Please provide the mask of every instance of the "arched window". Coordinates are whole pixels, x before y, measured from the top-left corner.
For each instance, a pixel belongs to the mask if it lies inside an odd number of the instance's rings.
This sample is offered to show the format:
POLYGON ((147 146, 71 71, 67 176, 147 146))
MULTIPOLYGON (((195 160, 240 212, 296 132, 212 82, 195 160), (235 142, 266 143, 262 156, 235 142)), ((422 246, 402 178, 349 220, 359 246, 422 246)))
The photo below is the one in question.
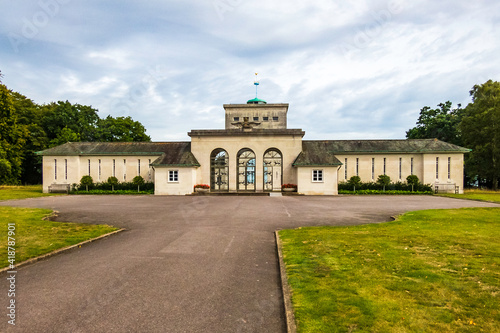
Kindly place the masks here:
POLYGON ((281 152, 277 149, 273 148, 269 148, 264 154, 263 163, 264 185, 264 191, 281 191, 282 179, 282 165, 283 165, 281 152))
POLYGON ((255 191, 255 164, 256 166, 255 157, 255 153, 251 149, 245 148, 238 151, 238 181, 237 185, 239 191, 255 191))
POLYGON ((210 160, 211 162, 211 177, 210 186, 212 191, 228 191, 229 187, 229 160, 228 153, 223 149, 219 148, 212 151, 210 160))

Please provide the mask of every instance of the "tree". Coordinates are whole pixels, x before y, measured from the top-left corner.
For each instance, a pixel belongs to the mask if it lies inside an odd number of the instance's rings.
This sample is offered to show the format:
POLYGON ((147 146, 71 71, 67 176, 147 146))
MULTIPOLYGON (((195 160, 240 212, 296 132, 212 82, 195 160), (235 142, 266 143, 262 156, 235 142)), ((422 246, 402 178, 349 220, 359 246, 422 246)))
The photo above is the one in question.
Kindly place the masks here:
POLYGON ((500 177, 500 82, 490 80, 481 85, 475 85, 470 92, 473 101, 467 105, 464 116, 459 126, 461 131, 464 142, 472 151, 467 161, 467 173, 471 176, 477 175, 479 179, 484 179, 491 185, 494 190, 498 190, 498 184, 500 177))
MULTIPOLYGON (((50 141, 50 146, 55 146, 61 143, 66 143, 65 139, 67 139, 68 133, 75 133, 79 141, 85 141, 89 142, 96 141, 96 131, 99 118, 96 110, 89 106, 77 104, 72 104, 68 101, 47 104, 42 106, 40 111, 41 115, 41 125, 50 141)), ((70 134, 70 137, 74 138, 74 134, 70 134)))
POLYGON ((391 180, 389 176, 387 175, 379 175, 377 179, 377 183, 382 186, 383 186, 383 190, 385 193, 385 187, 390 184, 391 180))
POLYGON ((414 186, 418 186, 419 182, 419 180, 418 176, 414 175, 410 175, 406 177, 407 184, 412 186, 412 191, 414 190, 414 186))
POLYGON ((420 139, 435 138, 450 143, 458 145, 463 145, 460 131, 458 125, 463 117, 464 111, 459 103, 457 109, 452 109, 452 103, 448 101, 445 103, 440 103, 436 109, 432 109, 428 106, 423 107, 420 111, 420 115, 417 122, 417 126, 411 129, 406 132, 406 138, 411 139, 420 139))
POLYGON ((25 126, 18 123, 18 118, 14 107, 11 93, 4 84, 0 84, 0 184, 18 184, 21 176, 23 158, 22 149, 29 134, 25 126))
POLYGON ((115 142, 132 142, 151 141, 151 138, 145 134, 146 130, 140 122, 134 120, 130 117, 119 117, 115 118, 111 116, 108 116, 104 119, 99 119, 97 126, 96 141, 115 142))
POLYGON ((114 186, 118 184, 119 183, 118 178, 117 178, 113 176, 112 176, 107 179, 107 183, 111 185, 112 187, 112 191, 114 191, 114 186))
POLYGON ((348 184, 353 186, 353 190, 355 193, 355 189, 361 182, 361 178, 358 176, 353 176, 348 180, 348 184))
POLYGON ((41 120, 40 107, 25 96, 17 92, 11 92, 12 99, 17 118, 18 124, 22 124, 26 129, 29 134, 21 150, 23 158, 22 165, 22 170, 20 179, 22 184, 37 184, 41 183, 42 165, 42 157, 35 154, 35 152, 40 151, 47 148, 49 141, 45 132, 41 125, 41 120))
POLYGON ((140 191, 140 187, 142 184, 143 186, 145 182, 143 177, 139 175, 135 177, 134 177, 132 181, 133 184, 136 185, 137 185, 138 191, 138 192, 140 191))
POLYGON ((93 180, 91 176, 87 175, 81 178, 80 184, 86 186, 86 190, 88 193, 88 186, 91 186, 93 184, 93 180))

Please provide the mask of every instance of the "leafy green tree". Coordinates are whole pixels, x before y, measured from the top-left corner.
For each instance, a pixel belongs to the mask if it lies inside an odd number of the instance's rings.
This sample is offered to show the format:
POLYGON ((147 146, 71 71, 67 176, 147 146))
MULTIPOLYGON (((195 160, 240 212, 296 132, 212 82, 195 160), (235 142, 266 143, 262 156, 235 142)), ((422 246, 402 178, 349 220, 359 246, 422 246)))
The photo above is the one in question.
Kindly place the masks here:
POLYGON ((387 175, 379 175, 376 182, 380 185, 383 186, 383 190, 385 193, 385 187, 390 184, 391 180, 389 176, 387 175))
POLYGON ((49 146, 51 147, 63 144, 69 142, 79 142, 81 141, 80 136, 77 132, 76 134, 71 128, 65 127, 59 132, 58 136, 50 141, 49 146))
POLYGON ((407 184, 408 184, 412 186, 412 191, 414 190, 414 186, 418 186, 419 182, 419 180, 418 176, 414 175, 410 175, 406 177, 407 184))
POLYGON ((88 193, 88 186, 91 186, 93 184, 93 180, 91 176, 87 175, 81 178, 80 183, 82 186, 86 186, 86 190, 88 193))
POLYGON ((448 101, 445 103, 440 103, 436 109, 432 109, 428 106, 423 107, 420 111, 420 115, 417 122, 417 126, 411 129, 406 132, 406 138, 411 139, 417 139, 436 138, 440 140, 461 146, 463 144, 460 131, 458 125, 462 119, 464 112, 464 110, 459 103, 457 109, 452 109, 452 102, 448 101))
POLYGON ((472 102, 466 107, 464 117, 460 124, 460 128, 465 145, 472 149, 466 165, 466 169, 469 176, 477 175, 480 179, 484 179, 491 185, 494 190, 498 190, 498 184, 500 177, 500 82, 490 80, 483 84, 474 86, 470 93, 472 97, 472 102))
POLYGON ((62 102, 62 101, 45 105, 41 107, 41 125, 50 141, 50 146, 58 145, 62 142, 65 143, 68 136, 74 138, 73 132, 78 136, 79 141, 85 141, 90 142, 95 141, 97 124, 99 117, 96 110, 89 106, 77 104, 72 104, 68 101, 62 102))
POLYGON ((35 154, 35 152, 40 151, 47 148, 49 140, 44 130, 40 125, 41 121, 40 107, 25 96, 17 92, 11 92, 14 107, 17 117, 18 123, 24 125, 28 134, 26 140, 21 149, 22 157, 23 155, 21 178, 21 183, 26 184, 36 184, 41 183, 42 179, 41 175, 42 171, 42 157, 35 154))
POLYGON ((142 184, 143 186, 145 182, 143 177, 139 175, 135 177, 134 177, 132 181, 133 184, 136 185, 137 185, 138 191, 138 192, 140 191, 140 187, 142 184))
POLYGON ((119 117, 115 118, 111 116, 107 116, 105 119, 101 119, 98 121, 97 128, 96 141, 115 142, 132 142, 151 141, 151 138, 145 134, 146 130, 140 122, 134 120, 130 117, 119 117))
POLYGON ((26 127, 18 123, 18 118, 14 107, 11 93, 4 84, 0 84, 0 184, 18 184, 21 176, 23 159, 22 148, 25 143, 28 133, 26 127))
POLYGON ((359 186, 361 183, 361 178, 358 176, 351 176, 347 183, 353 186, 353 190, 355 193, 356 186, 359 186))
POLYGON ((112 187, 112 191, 114 191, 114 186, 118 184, 119 182, 117 177, 112 176, 107 179, 107 183, 111 185, 112 187))

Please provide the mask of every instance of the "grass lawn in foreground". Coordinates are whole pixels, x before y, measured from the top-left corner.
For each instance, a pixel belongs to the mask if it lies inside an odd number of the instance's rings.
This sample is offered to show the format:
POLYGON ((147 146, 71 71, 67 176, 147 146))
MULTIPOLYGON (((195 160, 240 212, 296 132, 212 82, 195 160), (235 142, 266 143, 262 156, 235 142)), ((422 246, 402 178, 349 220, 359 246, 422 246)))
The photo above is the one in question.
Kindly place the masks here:
POLYGON ((464 194, 438 194, 441 196, 456 198, 463 199, 477 200, 482 201, 496 202, 500 203, 500 191, 475 190, 466 190, 465 189, 464 194))
POLYGON ((60 195, 62 194, 48 193, 42 193, 42 185, 31 185, 29 186, 0 186, 0 200, 23 199, 28 198, 49 196, 60 195))
POLYGON ((16 263, 44 254, 48 253, 54 250, 81 242, 119 229, 106 225, 96 225, 72 223, 65 223, 42 220, 42 218, 52 213, 52 210, 42 209, 5 207, 0 207, 0 249, 0 268, 8 266, 8 257, 7 253, 8 241, 8 230, 9 223, 13 223, 15 227, 13 238, 15 239, 16 263))
POLYGON ((396 221, 378 224, 343 227, 311 227, 279 231, 287 273, 292 293, 292 302, 299 332, 500 332, 500 208, 466 208, 454 210, 431 210, 412 212, 400 216, 396 221))

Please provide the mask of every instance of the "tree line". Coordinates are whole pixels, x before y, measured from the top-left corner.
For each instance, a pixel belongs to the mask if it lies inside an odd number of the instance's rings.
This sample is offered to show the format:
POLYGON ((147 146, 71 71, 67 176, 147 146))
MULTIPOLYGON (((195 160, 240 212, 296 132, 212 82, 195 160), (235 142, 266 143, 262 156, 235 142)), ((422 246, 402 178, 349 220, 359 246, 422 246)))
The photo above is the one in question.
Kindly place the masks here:
POLYGON ((500 82, 490 80, 482 84, 476 85, 469 91, 473 101, 463 108, 459 103, 458 108, 452 108, 452 102, 439 103, 437 108, 433 109, 428 106, 422 108, 415 127, 409 129, 406 133, 407 139, 415 139, 434 138, 468 148, 473 150, 465 156, 465 175, 466 185, 471 185, 491 188, 497 191, 500 178, 500 82))
POLYGON ((42 158, 34 153, 68 142, 110 142, 151 141, 143 125, 129 117, 113 117, 109 115, 103 119, 99 117, 98 110, 89 106, 78 104, 73 104, 68 101, 59 101, 40 105, 20 93, 8 89, 1 81, 1 71, 0 73, 0 184, 39 184, 42 180, 42 158))

